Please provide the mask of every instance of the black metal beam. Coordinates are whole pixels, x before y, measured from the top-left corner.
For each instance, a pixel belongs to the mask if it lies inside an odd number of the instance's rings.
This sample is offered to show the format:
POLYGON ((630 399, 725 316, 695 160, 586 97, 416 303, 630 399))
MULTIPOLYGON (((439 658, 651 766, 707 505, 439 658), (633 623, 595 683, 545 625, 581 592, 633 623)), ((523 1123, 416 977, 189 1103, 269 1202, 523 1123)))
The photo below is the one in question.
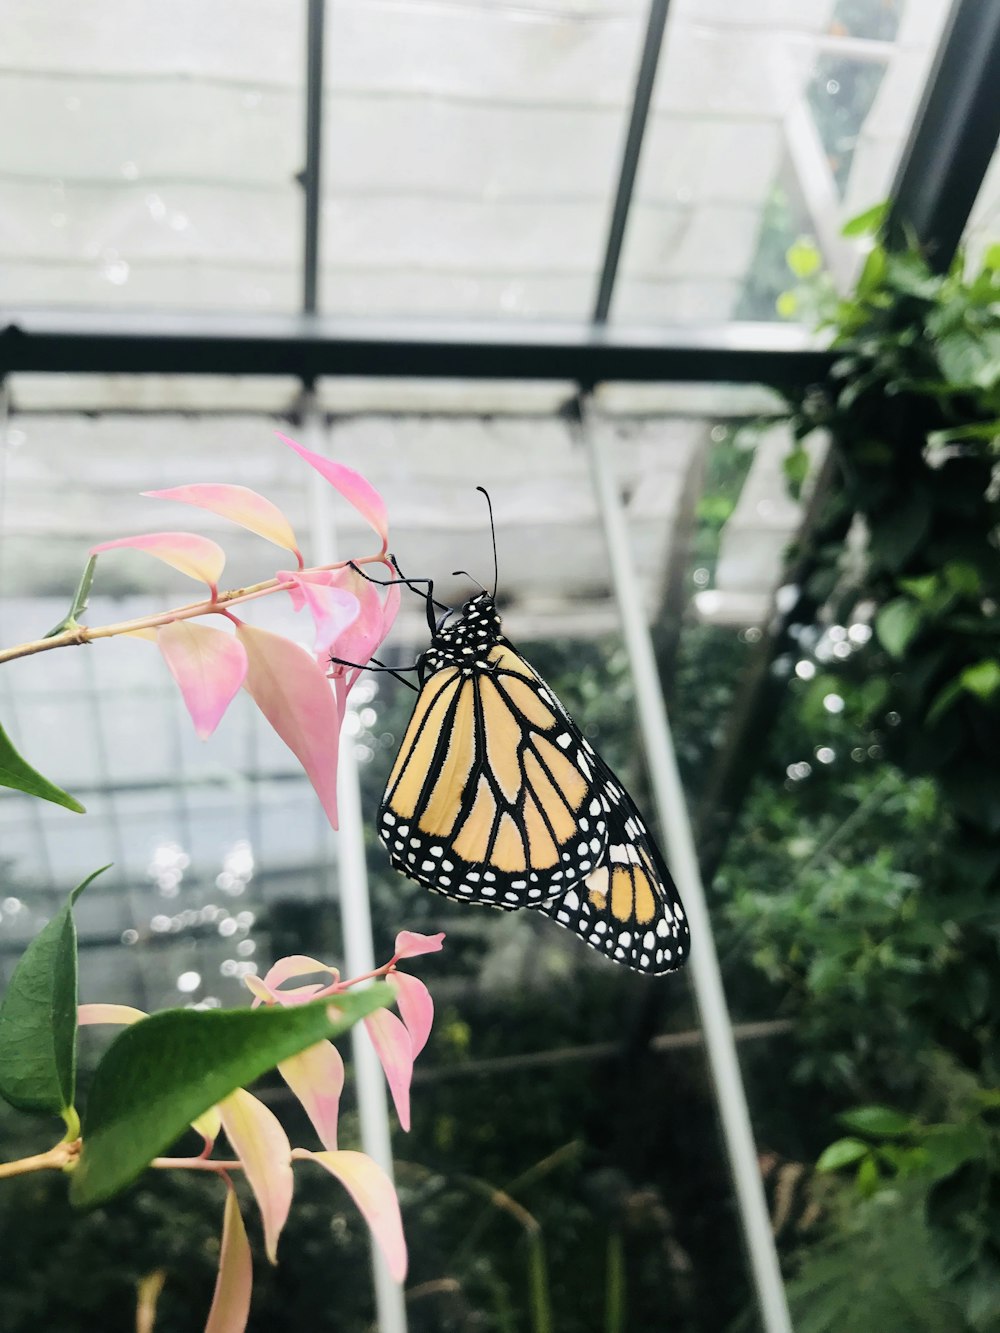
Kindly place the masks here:
POLYGON ((935 268, 944 272, 953 258, 1000 136, 1000 4, 995 0, 955 0, 892 188, 887 238, 893 248, 905 244, 907 232, 914 234, 935 268))
POLYGON ((303 309, 308 315, 317 312, 321 201, 321 154, 322 150, 325 0, 308 0, 306 67, 306 141, 305 166, 300 178, 304 193, 303 300, 303 309))
POLYGON ((608 318, 648 115, 664 33, 669 0, 651 0, 648 22, 633 97, 629 126, 626 138, 593 317, 596 324, 605 324, 608 318))
POLYGON ((835 357, 799 330, 779 325, 752 323, 691 328, 638 329, 596 328, 588 324, 449 324, 442 322, 386 323, 294 315, 244 318, 84 313, 65 311, 14 311, 0 329, 0 378, 12 372, 291 375, 309 382, 319 376, 345 376, 568 380, 590 387, 603 381, 748 382, 780 386, 819 382, 835 357))

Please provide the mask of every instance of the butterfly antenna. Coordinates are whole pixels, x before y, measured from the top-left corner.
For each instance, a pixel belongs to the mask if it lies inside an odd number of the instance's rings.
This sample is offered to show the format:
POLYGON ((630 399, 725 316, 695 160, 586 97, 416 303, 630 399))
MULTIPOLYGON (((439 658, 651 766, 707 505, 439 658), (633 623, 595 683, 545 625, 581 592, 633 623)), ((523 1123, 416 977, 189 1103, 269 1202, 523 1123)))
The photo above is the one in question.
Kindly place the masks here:
POLYGON ((485 488, 478 485, 476 489, 482 493, 486 499, 489 513, 493 551, 494 571, 494 587, 492 595, 495 601, 498 585, 498 563, 495 527, 491 499, 485 488))
POLYGON ((463 576, 468 578, 485 593, 486 591, 481 582, 465 570, 456 570, 451 572, 453 577, 463 576))

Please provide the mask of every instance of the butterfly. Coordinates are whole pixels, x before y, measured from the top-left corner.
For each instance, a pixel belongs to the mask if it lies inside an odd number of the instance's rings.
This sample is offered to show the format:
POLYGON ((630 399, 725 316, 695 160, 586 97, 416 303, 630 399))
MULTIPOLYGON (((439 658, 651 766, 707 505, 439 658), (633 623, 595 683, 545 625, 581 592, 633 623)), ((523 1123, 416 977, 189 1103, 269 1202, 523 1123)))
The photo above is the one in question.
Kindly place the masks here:
POLYGON ((378 812, 378 832, 393 865, 407 876, 454 900, 504 909, 536 908, 615 962, 657 976, 683 966, 689 949, 689 929, 677 890, 662 857, 628 793, 596 752, 547 685, 502 633, 494 597, 484 590, 467 601, 457 619, 433 625, 431 644, 416 662, 420 690, 378 812))

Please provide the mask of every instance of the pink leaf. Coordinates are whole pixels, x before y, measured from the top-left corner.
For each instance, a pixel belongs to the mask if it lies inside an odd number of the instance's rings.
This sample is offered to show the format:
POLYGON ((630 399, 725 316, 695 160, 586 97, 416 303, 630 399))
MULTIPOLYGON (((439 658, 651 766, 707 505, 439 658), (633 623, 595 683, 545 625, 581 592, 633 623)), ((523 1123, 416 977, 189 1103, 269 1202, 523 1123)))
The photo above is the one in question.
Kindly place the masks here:
POLYGON ((413 1048, 410 1036, 405 1026, 397 1016, 385 1009, 380 1009, 369 1015, 363 1020, 385 1073, 401 1126, 407 1132, 410 1127, 410 1114, 409 1093, 413 1067, 413 1048))
POLYGON ((341 720, 330 684, 312 658, 295 644, 273 633, 243 624, 238 629, 237 636, 247 650, 248 670, 244 685, 273 728, 301 762, 333 827, 337 829, 337 804, 336 789, 339 736, 341 720))
POLYGON ((182 620, 163 625, 158 631, 157 642, 168 667, 179 687, 199 738, 206 739, 215 729, 229 704, 241 686, 247 674, 247 654, 243 645, 232 635, 217 629, 182 620))
POLYGON ((217 1107, 212 1107, 191 1122, 191 1128, 203 1138, 205 1146, 203 1155, 207 1156, 211 1151, 222 1127, 221 1115, 217 1107))
POLYGON ((280 1122, 262 1102, 243 1089, 237 1089, 221 1102, 218 1108, 227 1137, 243 1164, 246 1176, 256 1197, 262 1216, 266 1252, 271 1262, 275 1264, 278 1240, 290 1208, 293 1188, 290 1144, 280 1122))
POLYGON ((264 981, 270 987, 277 988, 285 981, 298 976, 326 973, 335 981, 339 978, 339 970, 313 958, 303 955, 288 955, 276 961, 265 974, 264 981))
POLYGON ((92 1003, 79 1005, 77 1011, 77 1021, 79 1026, 102 1024, 128 1025, 148 1016, 145 1012, 130 1006, 115 1004, 92 1003))
POLYGON ((314 1160, 342 1182, 357 1205, 384 1255, 391 1275, 396 1282, 402 1282, 406 1276, 407 1254, 398 1201, 392 1183, 386 1174, 373 1160, 362 1153, 353 1151, 325 1151, 312 1153, 304 1149, 296 1149, 294 1155, 297 1160, 314 1160))
POLYGON ((404 930, 398 933, 395 941, 394 952, 394 959, 407 958, 441 950, 445 932, 440 932, 433 935, 428 935, 404 930))
POLYGON ((235 1191, 227 1180, 227 1194, 220 1250, 219 1270, 211 1308, 205 1328, 205 1333, 244 1333, 249 1316, 252 1286, 252 1261, 250 1248, 235 1191))
POLYGON ((99 544, 90 548, 89 555, 95 555, 109 550, 131 548, 150 554, 190 577, 208 584, 214 596, 225 564, 225 553, 217 543, 197 534, 182 532, 163 532, 119 539, 99 544))
POLYGON ((329 586, 318 576, 303 576, 287 571, 278 571, 275 576, 288 587, 295 611, 307 606, 313 618, 316 633, 314 651, 321 666, 325 667, 332 650, 343 633, 358 618, 361 608, 359 600, 353 593, 342 588, 329 586))
POLYGON ((190 504, 213 512, 246 528, 276 545, 292 552, 298 557, 301 567, 302 559, 294 532, 287 518, 277 506, 251 489, 241 485, 217 483, 201 483, 142 493, 146 497, 167 499, 190 504))
POLYGON ((257 1008, 261 1003, 286 1007, 306 1002, 328 988, 318 984, 312 984, 280 990, 268 985, 257 976, 247 975, 243 977, 244 983, 254 996, 251 1008, 257 1008))
POLYGON ((278 1064, 279 1072, 302 1105, 325 1148, 336 1151, 339 1103, 345 1080, 344 1062, 338 1050, 328 1041, 324 1041, 278 1064))
POLYGON ((382 540, 382 552, 388 549, 388 536, 386 508, 382 497, 361 474, 346 466, 333 461, 304 447, 278 431, 278 436, 331 483, 366 519, 382 540))
POLYGON ((387 982, 396 992, 397 1005, 403 1022, 410 1036, 412 1047, 412 1056, 414 1061, 426 1044, 432 1026, 434 1014, 433 1000, 425 984, 417 977, 402 972, 393 972, 386 977, 387 982))
POLYGON ((348 694, 361 673, 388 633, 395 619, 400 603, 400 585, 396 582, 388 588, 384 603, 380 596, 377 586, 353 569, 344 569, 332 572, 340 586, 353 593, 360 602, 360 614, 338 639, 334 651, 329 654, 343 659, 354 667, 333 664, 329 673, 337 682, 338 698, 342 712, 348 694))

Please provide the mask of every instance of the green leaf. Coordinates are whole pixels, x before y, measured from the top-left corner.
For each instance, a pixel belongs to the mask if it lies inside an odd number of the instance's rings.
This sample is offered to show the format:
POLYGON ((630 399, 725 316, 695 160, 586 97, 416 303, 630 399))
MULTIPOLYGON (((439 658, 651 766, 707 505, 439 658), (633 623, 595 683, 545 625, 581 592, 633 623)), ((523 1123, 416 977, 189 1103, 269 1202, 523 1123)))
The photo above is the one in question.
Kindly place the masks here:
POLYGON ((838 1115, 840 1122, 853 1131, 875 1137, 897 1137, 909 1133, 919 1126, 911 1118, 886 1107, 877 1105, 858 1108, 838 1115))
POLYGON ((805 449, 799 446, 786 455, 783 460, 783 468, 791 493, 797 498, 801 492, 801 488, 808 474, 810 463, 809 455, 805 449))
POLYGON ((34 938, 19 961, 0 1006, 0 1093, 10 1104, 22 1110, 61 1115, 72 1107, 75 1090, 77 1016, 77 956, 76 933, 71 909, 78 896, 107 866, 91 875, 71 893, 66 903, 34 938))
POLYGON ((790 319, 794 318, 799 312, 799 301, 795 292, 785 291, 778 295, 775 304, 776 312, 781 318, 790 319))
POLYGON ((67 615, 43 637, 51 638, 69 629, 76 629, 79 623, 78 619, 87 608, 89 601, 89 595, 93 582, 97 560, 97 556, 91 556, 87 562, 67 615))
POLYGON ((1000 436, 1000 418, 984 422, 980 422, 944 430, 930 432, 927 437, 928 443, 934 446, 939 446, 969 440, 982 440, 991 441, 1000 436))
POLYGON ((158 1013, 127 1028, 113 1042, 98 1065, 88 1095, 83 1127, 84 1147, 72 1179, 70 1195, 73 1204, 86 1208, 105 1201, 129 1185, 155 1157, 172 1144, 195 1118, 281 1061, 321 1041, 341 1034, 366 1015, 394 1000, 390 986, 380 983, 360 991, 344 993, 295 1007, 228 1010, 177 1009, 158 1013))
POLYGON ((953 560, 946 563, 943 571, 947 585, 957 593, 968 598, 978 598, 982 593, 982 582, 979 572, 974 565, 964 561, 953 560))
POLYGON ((1000 336, 988 331, 973 331, 963 328, 938 341, 936 349, 938 361, 945 378, 950 385, 961 388, 976 387, 989 390, 1000 377, 1000 336))
POLYGON ((962 688, 986 701, 992 698, 1000 686, 1000 663, 992 659, 987 659, 964 669, 959 678, 962 688))
POLYGON ((842 228, 842 235, 846 237, 855 237, 875 234, 880 229, 886 218, 889 206, 888 202, 883 202, 862 212, 846 222, 842 228))
POLYGON ((50 782, 29 765, 20 755, 0 725, 0 786, 5 786, 58 804, 78 813, 85 813, 85 808, 70 795, 50 782))
POLYGON ((931 498, 927 491, 914 489, 894 496, 892 505, 882 510, 870 523, 869 548, 873 562, 890 571, 900 570, 924 541, 931 523, 932 511, 931 498))
POLYGON ((874 1155, 870 1155, 860 1162, 856 1176, 856 1186, 863 1196, 869 1197, 875 1193, 880 1182, 880 1175, 874 1155))
POLYGON ((914 598, 922 602, 931 602, 941 586, 939 577, 935 573, 923 576, 899 579, 899 585, 914 598))
POLYGON ((954 679, 942 688, 930 705, 926 714, 926 720, 929 725, 938 721, 956 702, 963 692, 963 687, 960 679, 954 679))
POLYGON ((884 279, 887 265, 886 252, 882 246, 876 246, 867 256, 857 283, 857 292, 859 297, 866 297, 881 286, 884 279))
POLYGON ((901 659, 920 628, 922 615, 920 608, 910 599, 900 597, 886 604, 877 614, 875 624, 876 632, 879 640, 892 657, 901 659))
POLYGON ((832 1172, 868 1156, 871 1150, 867 1144, 855 1138, 848 1137, 835 1141, 826 1148, 817 1161, 815 1169, 819 1172, 832 1172))
POLYGON ((807 238, 800 238, 786 251, 786 261, 789 268, 795 276, 801 279, 806 279, 814 275, 821 267, 822 257, 814 242, 807 238))
POLYGON ((981 1126, 974 1124, 942 1124, 928 1127, 922 1143, 928 1156, 928 1168, 936 1180, 950 1175, 966 1162, 987 1157, 989 1144, 981 1126))

